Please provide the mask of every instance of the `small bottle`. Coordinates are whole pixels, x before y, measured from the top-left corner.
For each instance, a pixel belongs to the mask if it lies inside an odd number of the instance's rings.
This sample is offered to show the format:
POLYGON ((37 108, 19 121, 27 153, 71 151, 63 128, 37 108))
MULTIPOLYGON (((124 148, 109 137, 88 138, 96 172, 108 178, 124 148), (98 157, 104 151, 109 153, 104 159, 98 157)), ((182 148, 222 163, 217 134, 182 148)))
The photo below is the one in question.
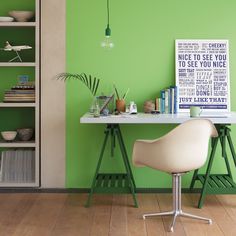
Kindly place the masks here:
POLYGON ((94 117, 100 117, 100 108, 98 102, 98 101, 95 102, 94 113, 94 117))

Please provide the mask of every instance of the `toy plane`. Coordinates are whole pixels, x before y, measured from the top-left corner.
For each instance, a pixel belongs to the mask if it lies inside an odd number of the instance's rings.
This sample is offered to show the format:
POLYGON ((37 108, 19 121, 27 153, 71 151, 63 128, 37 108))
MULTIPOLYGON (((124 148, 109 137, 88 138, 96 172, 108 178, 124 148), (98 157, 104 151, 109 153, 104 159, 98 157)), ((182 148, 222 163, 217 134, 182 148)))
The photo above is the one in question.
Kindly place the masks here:
POLYGON ((5 47, 0 50, 9 51, 15 51, 17 55, 17 56, 13 58, 8 62, 12 62, 18 59, 21 63, 22 61, 22 60, 19 54, 20 51, 23 50, 32 49, 32 47, 27 45, 13 46, 7 41, 6 42, 6 43, 5 47))

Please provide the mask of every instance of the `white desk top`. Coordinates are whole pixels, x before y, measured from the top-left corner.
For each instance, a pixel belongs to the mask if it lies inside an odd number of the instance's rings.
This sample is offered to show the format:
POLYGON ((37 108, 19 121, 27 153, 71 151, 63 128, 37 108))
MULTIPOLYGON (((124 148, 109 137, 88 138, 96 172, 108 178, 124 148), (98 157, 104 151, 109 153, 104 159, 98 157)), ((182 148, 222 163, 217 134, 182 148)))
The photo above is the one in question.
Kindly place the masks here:
MULTIPOLYGON (((87 113, 80 118, 80 123, 84 123, 105 124, 179 124, 184 122, 190 119, 194 119, 195 118, 190 118, 189 113, 167 114, 150 114, 138 113, 137 115, 133 115, 125 114, 119 115, 101 116, 97 118, 92 115, 88 113, 87 113)), ((202 117, 203 119, 207 119, 211 120, 214 124, 236 124, 236 112, 231 112, 227 114, 227 117, 217 117, 209 115, 209 117, 202 117)))

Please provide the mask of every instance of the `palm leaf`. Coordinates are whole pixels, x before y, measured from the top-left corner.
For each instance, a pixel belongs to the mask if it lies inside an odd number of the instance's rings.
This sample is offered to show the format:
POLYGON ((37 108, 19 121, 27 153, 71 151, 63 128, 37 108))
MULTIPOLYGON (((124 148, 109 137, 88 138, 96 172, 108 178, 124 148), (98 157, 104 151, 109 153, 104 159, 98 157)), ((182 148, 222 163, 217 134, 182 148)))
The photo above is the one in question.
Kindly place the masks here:
POLYGON ((88 88, 92 94, 94 96, 95 96, 99 85, 100 80, 95 77, 93 77, 90 75, 88 76, 84 73, 78 74, 66 73, 62 73, 58 75, 57 74, 56 79, 64 81, 64 82, 71 79, 79 80, 83 82, 88 88))

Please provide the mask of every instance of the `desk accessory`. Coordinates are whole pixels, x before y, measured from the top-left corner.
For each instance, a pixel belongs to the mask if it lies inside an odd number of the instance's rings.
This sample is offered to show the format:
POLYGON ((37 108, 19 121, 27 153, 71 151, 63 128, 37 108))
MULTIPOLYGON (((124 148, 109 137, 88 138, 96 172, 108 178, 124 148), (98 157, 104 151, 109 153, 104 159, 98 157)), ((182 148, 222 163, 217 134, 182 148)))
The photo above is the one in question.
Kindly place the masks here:
POLYGON ((151 111, 155 110, 155 103, 151 100, 147 100, 149 101, 145 101, 144 104, 144 113, 151 113, 151 111))
POLYGON ((125 112, 126 107, 125 100, 123 99, 117 99, 116 102, 116 110, 119 112, 125 112))
POLYGON ((126 108, 126 113, 133 114, 137 114, 137 105, 133 102, 135 101, 131 101, 130 103, 126 108))
POLYGON ((97 97, 98 101, 100 105, 100 114, 107 115, 108 115, 108 114, 113 112, 113 103, 112 103, 114 96, 114 94, 113 94, 109 96, 101 96, 97 97), (111 105, 110 106, 110 107, 107 106, 111 105))
POLYGON ((199 117, 202 111, 202 109, 198 106, 191 106, 190 109, 190 117, 199 117))
POLYGON ((125 112, 126 110, 125 98, 126 98, 129 91, 129 87, 122 97, 120 97, 117 89, 114 83, 113 85, 117 99, 116 102, 116 110, 119 112, 125 112))

